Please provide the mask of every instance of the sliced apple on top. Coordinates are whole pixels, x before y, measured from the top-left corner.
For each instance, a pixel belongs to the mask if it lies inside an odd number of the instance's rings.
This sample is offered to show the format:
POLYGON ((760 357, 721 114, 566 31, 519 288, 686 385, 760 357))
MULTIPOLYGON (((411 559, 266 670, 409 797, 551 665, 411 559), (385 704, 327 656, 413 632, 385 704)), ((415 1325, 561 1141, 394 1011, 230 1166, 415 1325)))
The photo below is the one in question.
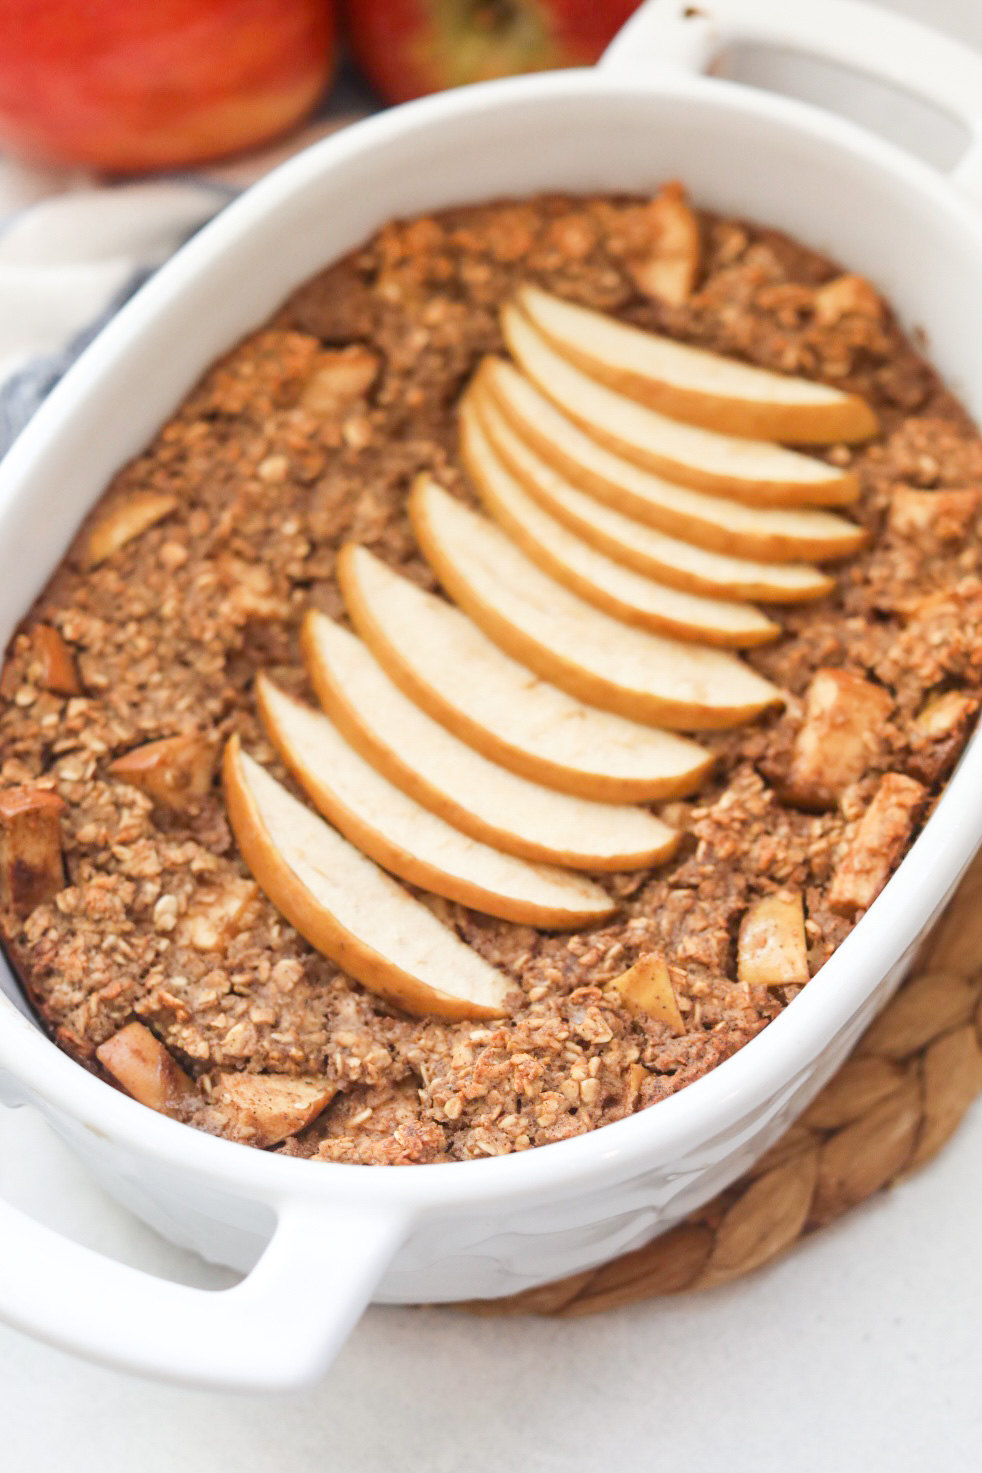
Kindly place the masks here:
MULTIPOLYGON (((864 529, 841 515, 820 509, 751 506, 676 484, 605 448, 563 413, 531 381, 502 359, 487 359, 480 369, 475 387, 479 395, 488 393, 512 428, 540 458, 569 481, 601 502, 665 533, 712 551, 768 562, 838 559, 852 555, 869 540, 864 529)), ((525 487, 535 496, 537 485, 529 476, 525 487)), ((510 468, 522 479, 522 468, 512 463, 510 468)))
POLYGON ((778 689, 728 652, 657 636, 621 623, 575 595, 541 571, 497 526, 459 501, 430 478, 419 478, 410 497, 410 515, 415 535, 429 563, 450 595, 508 654, 580 700, 651 725, 686 730, 725 728, 742 723, 784 699, 778 689))
POLYGON ((462 456, 488 512, 530 559, 567 588, 609 614, 626 623, 710 645, 735 648, 748 647, 770 641, 780 633, 780 627, 751 604, 705 597, 668 586, 620 564, 582 539, 533 499, 502 463, 483 430, 474 402, 465 401, 461 415, 462 456))
MULTIPOLYGON (((550 930, 582 926, 609 916, 615 907, 604 890, 584 876, 502 852, 458 830, 398 788, 348 744, 329 718, 287 695, 262 674, 257 683, 258 701, 266 732, 283 761, 319 811, 350 841, 377 863, 409 883, 498 918, 550 930)), ((667 829, 662 836, 665 852, 673 850, 677 836, 667 829)))
POLYGON ((581 490, 543 458, 513 429, 490 392, 478 385, 468 395, 493 451, 522 487, 549 515, 617 563, 682 590, 740 600, 759 599, 769 602, 797 603, 823 596, 835 586, 832 578, 813 566, 797 563, 771 563, 736 557, 669 536, 581 490))
POLYGON ((530 781, 486 758, 442 726, 403 693, 360 639, 322 614, 312 611, 304 622, 303 641, 308 674, 324 709, 349 743, 389 781, 456 828, 493 847, 526 858, 578 869, 623 870, 653 865, 669 856, 677 846, 678 834, 645 809, 582 799, 530 781))
POLYGON ((234 736, 226 748, 223 770, 229 819, 245 863, 273 905, 310 944, 370 991, 412 1013, 454 1020, 505 1016, 510 981, 436 918, 431 911, 291 794, 242 749, 234 736))
POLYGON ((678 796, 694 791, 712 766, 712 756, 696 743, 583 704, 537 676, 502 651, 472 621, 442 598, 423 590, 393 570, 364 547, 348 543, 340 553, 339 576, 347 610, 360 634, 388 675, 415 704, 481 754, 522 776, 563 792, 594 799, 623 802, 678 796))
POLYGON ((517 291, 518 306, 557 352, 595 379, 670 418, 733 436, 811 444, 863 441, 878 433, 877 417, 863 398, 808 379, 772 372, 647 331, 563 299, 533 286, 526 286, 517 291))
POLYGON ((596 441, 629 460, 672 481, 757 506, 844 505, 856 500, 860 491, 856 474, 769 442, 724 435, 671 419, 596 381, 556 351, 522 311, 511 303, 502 311, 502 327, 509 350, 535 385, 596 441))

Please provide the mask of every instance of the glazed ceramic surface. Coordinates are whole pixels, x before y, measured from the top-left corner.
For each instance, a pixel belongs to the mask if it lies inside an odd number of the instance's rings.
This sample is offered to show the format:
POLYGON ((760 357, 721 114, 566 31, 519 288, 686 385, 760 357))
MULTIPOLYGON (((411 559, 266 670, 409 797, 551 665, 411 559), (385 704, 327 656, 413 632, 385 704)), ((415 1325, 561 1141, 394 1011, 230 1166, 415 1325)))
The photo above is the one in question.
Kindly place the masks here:
MULTIPOLYGON (((518 79, 442 95, 372 118, 308 150, 256 186, 183 249, 116 318, 59 385, 0 467, 0 640, 5 644, 116 467, 140 450, 212 359, 269 314, 298 282, 355 246, 391 216, 540 190, 652 192, 664 178, 683 177, 700 204, 773 224, 874 279, 909 327, 926 331, 931 358, 978 419, 982 412, 982 59, 908 22, 840 0, 795 5, 783 0, 654 0, 637 13, 598 69, 518 79), (866 69, 936 105, 962 125, 967 148, 948 178, 854 125, 803 104, 700 74, 732 40, 767 40, 866 69)), ((500 1296, 593 1265, 644 1242, 723 1188, 772 1142, 834 1071, 903 975, 919 940, 948 898, 982 837, 982 741, 975 737, 937 810, 885 891, 810 987, 758 1038, 712 1073, 654 1108, 592 1134, 519 1155, 458 1164, 374 1169, 280 1158, 203 1135, 145 1109, 77 1066, 39 1031, 7 972, 0 997, 0 1099, 36 1106, 113 1195, 175 1242, 246 1273, 235 1289, 211 1294, 163 1282, 78 1247, 0 1203, 0 1317, 54 1343, 120 1367, 203 1386, 262 1389, 300 1385, 321 1373, 369 1299, 407 1302, 500 1296)))

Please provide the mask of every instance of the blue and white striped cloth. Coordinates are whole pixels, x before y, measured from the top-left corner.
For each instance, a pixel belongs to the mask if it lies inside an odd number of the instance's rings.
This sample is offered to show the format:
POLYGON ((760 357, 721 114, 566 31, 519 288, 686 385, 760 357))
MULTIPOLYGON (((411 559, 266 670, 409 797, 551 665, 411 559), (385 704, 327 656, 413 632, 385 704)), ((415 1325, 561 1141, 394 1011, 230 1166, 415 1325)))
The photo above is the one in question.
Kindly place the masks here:
MULTIPOLYGON (((46 394, 110 316, 175 248, 228 200, 228 192, 203 181, 162 180, 154 183, 101 186, 89 182, 18 209, 15 205, 0 222, 0 454, 4 453, 46 394)), ((0 205, 11 203, 0 177, 0 205)))
POLYGON ((164 260, 243 188, 296 151, 363 113, 372 103, 359 85, 343 76, 324 114, 282 143, 245 158, 195 174, 170 175, 138 182, 106 183, 78 171, 34 168, 0 157, 0 453, 1 457, 51 388, 112 315, 164 260))

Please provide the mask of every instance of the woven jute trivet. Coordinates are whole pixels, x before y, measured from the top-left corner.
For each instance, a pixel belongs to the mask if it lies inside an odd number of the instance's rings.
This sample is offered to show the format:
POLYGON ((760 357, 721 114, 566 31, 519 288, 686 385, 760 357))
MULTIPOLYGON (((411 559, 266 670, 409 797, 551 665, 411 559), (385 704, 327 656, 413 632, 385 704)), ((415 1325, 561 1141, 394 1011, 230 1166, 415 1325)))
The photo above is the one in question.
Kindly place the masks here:
POLYGON ((786 1251, 797 1241, 907 1175, 935 1155, 954 1132, 982 1084, 982 856, 973 863, 946 912, 925 943, 907 981, 863 1037, 852 1056, 801 1117, 744 1178, 682 1224, 645 1247, 602 1266, 505 1299, 458 1305, 480 1315, 531 1314, 570 1317, 595 1313, 655 1297, 719 1285, 755 1270, 786 1251))

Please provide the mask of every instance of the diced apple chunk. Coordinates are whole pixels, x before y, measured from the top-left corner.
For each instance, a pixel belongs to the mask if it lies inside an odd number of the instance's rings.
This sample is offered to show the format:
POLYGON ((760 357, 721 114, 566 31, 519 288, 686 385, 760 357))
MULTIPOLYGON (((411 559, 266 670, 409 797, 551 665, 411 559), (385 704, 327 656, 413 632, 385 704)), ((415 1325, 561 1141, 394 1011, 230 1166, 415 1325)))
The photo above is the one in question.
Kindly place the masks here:
POLYGON ((124 1090, 141 1103, 161 1113, 169 1115, 181 1114, 182 1104, 197 1094, 195 1083, 176 1061, 168 1050, 143 1023, 134 1022, 127 1025, 97 1048, 96 1053, 100 1063, 124 1090))
POLYGON ((59 631, 51 625, 38 624, 33 631, 34 654, 39 666, 38 679, 43 688, 56 694, 69 696, 81 694, 82 689, 72 654, 59 631))
POLYGON ((910 766, 915 776, 928 783, 936 782, 948 773, 963 750, 978 708, 978 700, 960 691, 949 690, 929 700, 915 718, 912 724, 910 766))
POLYGON ((336 1087, 322 1080, 235 1072, 218 1074, 212 1097, 214 1103, 229 1110, 242 1132, 249 1135, 252 1144, 261 1148, 272 1146, 305 1128, 326 1108, 336 1093, 336 1087))
POLYGON ((627 1104, 629 1109, 634 1110, 639 1107, 642 1087, 648 1072, 643 1065, 637 1063, 631 1065, 628 1071, 627 1090, 627 1104))
POLYGON ((378 375, 379 361, 376 355, 361 345, 353 344, 343 349, 328 351, 320 356, 317 367, 307 383, 301 396, 301 406, 312 414, 329 418, 338 414, 366 394, 378 375))
POLYGON ((857 315, 880 321, 884 314, 883 302, 869 281, 855 274, 845 274, 833 279, 818 289, 815 295, 815 319, 821 326, 833 326, 847 315, 857 315))
POLYGON ((753 986, 776 986, 803 985, 809 981, 809 973, 803 902, 800 892, 787 892, 762 896, 752 903, 743 917, 739 932, 737 957, 739 982, 753 986))
POLYGON ((627 268, 635 284, 642 293, 669 306, 682 306, 688 301, 694 291, 701 264, 702 252, 701 234, 697 217, 688 203, 684 189, 677 181, 666 185, 647 208, 653 239, 651 250, 628 260, 627 268))
POLYGON ((631 1013, 640 1013, 665 1024, 677 1035, 685 1033, 685 1025, 666 961, 662 954, 656 952, 643 954, 634 965, 614 979, 610 986, 619 993, 622 1001, 631 1013))
POLYGON ((976 709, 977 701, 960 691, 950 690, 930 700, 917 715, 913 723, 917 734, 931 741, 937 741, 948 737, 966 723, 976 709))
POLYGON ((927 796, 927 789, 914 779, 900 773, 887 773, 881 780, 873 800, 857 827, 833 878, 828 897, 831 908, 847 915, 853 915, 869 907, 882 889, 903 852, 918 814, 927 796))
POLYGON ((177 930, 178 941, 199 951, 217 951, 226 946, 242 926, 244 916, 258 894, 258 888, 254 882, 232 875, 218 888, 210 887, 199 892, 177 930))
POLYGON ((19 916, 27 915, 38 906, 51 900, 65 885, 60 822, 66 804, 54 793, 44 789, 12 788, 0 792, 0 905, 19 916))
POLYGON ((813 678, 806 693, 804 722, 796 737, 787 786, 788 797, 803 807, 820 809, 833 806, 846 788, 862 776, 879 745, 881 727, 893 708, 893 699, 886 690, 849 671, 838 669, 819 669, 813 678))
POLYGON ((916 542, 928 535, 940 542, 956 542, 964 538, 982 503, 982 494, 976 488, 949 488, 935 491, 918 489, 903 484, 895 486, 891 494, 888 521, 889 531, 895 535, 916 542))
POLYGON ((103 511, 90 532, 83 554, 85 567, 93 568, 105 561, 116 552, 173 512, 177 505, 177 498, 170 494, 151 491, 132 492, 125 500, 116 502, 103 511))
POLYGON ((228 619, 233 625, 240 626, 252 621, 283 621, 288 615, 289 607, 287 595, 279 590, 269 567, 259 562, 249 562, 237 557, 229 557, 220 561, 221 578, 226 585, 224 608, 228 619))
POLYGON ((214 742, 202 732, 192 731, 144 744, 126 753, 111 764, 109 770, 113 776, 144 791, 161 807, 177 812, 183 812, 196 808, 211 788, 217 756, 214 742))

